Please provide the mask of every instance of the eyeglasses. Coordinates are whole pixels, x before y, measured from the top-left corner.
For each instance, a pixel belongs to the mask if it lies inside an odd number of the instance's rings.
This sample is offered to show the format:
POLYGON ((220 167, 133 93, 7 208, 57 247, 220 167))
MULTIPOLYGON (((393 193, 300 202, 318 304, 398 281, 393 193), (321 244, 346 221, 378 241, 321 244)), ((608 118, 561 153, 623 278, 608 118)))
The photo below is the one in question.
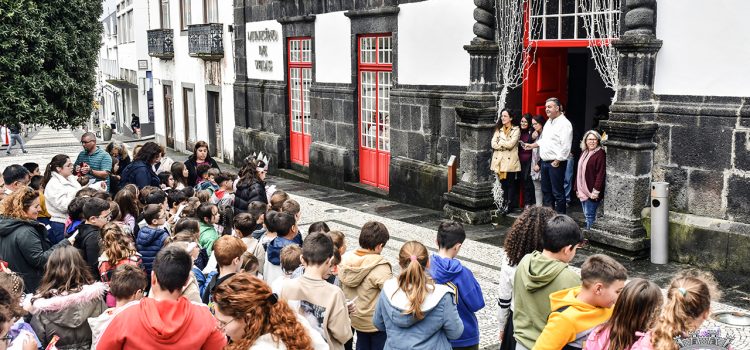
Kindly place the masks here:
POLYGON ((226 326, 230 324, 236 320, 236 318, 234 318, 229 321, 225 322, 218 319, 216 319, 217 323, 217 328, 221 330, 224 330, 226 326))

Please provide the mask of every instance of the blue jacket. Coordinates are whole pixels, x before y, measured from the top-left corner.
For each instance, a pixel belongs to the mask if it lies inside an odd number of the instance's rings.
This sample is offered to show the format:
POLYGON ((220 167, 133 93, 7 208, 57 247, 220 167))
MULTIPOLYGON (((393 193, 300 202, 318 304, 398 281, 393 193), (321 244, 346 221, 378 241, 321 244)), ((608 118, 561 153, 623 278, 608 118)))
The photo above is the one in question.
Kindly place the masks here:
POLYGON ((158 252, 163 248, 165 240, 170 236, 164 228, 152 228, 149 226, 144 226, 139 232, 136 241, 136 246, 138 253, 141 253, 144 269, 148 275, 150 275, 154 261, 158 252))
POLYGON ((294 240, 289 240, 280 236, 275 238, 270 242, 268 244, 266 249, 267 253, 268 261, 274 265, 280 265, 280 253, 283 248, 287 246, 292 244, 296 244, 301 247, 303 242, 300 234, 298 234, 292 239, 294 240))
POLYGON ((436 283, 445 284, 452 284, 457 291, 458 297, 457 309, 464 326, 464 331, 460 338, 451 341, 452 347, 467 347, 479 344, 479 336, 478 321, 475 313, 485 307, 482 291, 480 286, 473 274, 468 268, 463 267, 459 260, 455 259, 442 258, 438 255, 432 254, 429 274, 430 273, 436 283))
POLYGON ((141 160, 138 160, 131 163, 123 170, 119 184, 121 189, 128 184, 133 184, 140 188, 148 186, 154 186, 159 187, 161 183, 158 176, 154 171, 151 165, 141 160))
POLYGON ((398 288, 397 278, 385 282, 377 304, 373 318, 373 324, 378 330, 387 332, 387 339, 384 349, 423 350, 440 350, 453 348, 448 339, 456 339, 461 336, 464 326, 460 318, 456 307, 454 290, 447 285, 435 284, 435 289, 428 294, 421 306, 424 316, 423 320, 417 320, 410 314, 403 314, 409 307, 410 303, 404 292, 398 288))

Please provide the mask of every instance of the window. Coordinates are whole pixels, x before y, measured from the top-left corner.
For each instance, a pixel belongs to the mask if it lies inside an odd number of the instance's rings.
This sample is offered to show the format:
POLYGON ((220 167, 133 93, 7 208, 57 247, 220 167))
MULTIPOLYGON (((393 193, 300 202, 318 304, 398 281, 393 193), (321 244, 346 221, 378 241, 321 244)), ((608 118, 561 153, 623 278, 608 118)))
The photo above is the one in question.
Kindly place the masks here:
POLYGON ((132 10, 128 12, 126 17, 127 19, 128 40, 128 42, 134 42, 135 40, 134 32, 133 19, 133 10, 132 10))
POLYGON ((291 150, 291 161, 305 166, 309 165, 309 149, 311 141, 310 108, 309 90, 312 80, 312 46, 310 38, 290 38, 288 42, 289 78, 289 96, 291 120, 290 146, 291 150))
POLYGON ((171 28, 170 21, 169 0, 160 0, 160 8, 161 24, 161 28, 166 29, 171 28))
POLYGON ((181 12, 180 17, 181 21, 180 22, 181 25, 180 30, 187 30, 187 25, 192 24, 191 19, 191 0, 180 0, 180 10, 181 12))
POLYGON ((532 0, 530 4, 530 11, 529 18, 531 31, 530 36, 531 40, 587 40, 587 34, 584 24, 585 16, 590 19, 594 17, 605 18, 608 23, 603 25, 619 27, 620 9, 621 0, 532 0), (598 8, 594 12, 592 8, 598 8))
POLYGON ((386 152, 390 151, 390 122, 389 107, 392 67, 392 49, 390 36, 380 36, 376 37, 360 37, 360 46, 361 122, 361 147, 371 148, 386 152))
POLYGON ((219 23, 218 6, 218 0, 204 0, 204 23, 219 23))
POLYGON ((185 136, 186 146, 187 150, 192 150, 192 147, 195 143, 197 138, 196 123, 196 115, 194 90, 191 88, 183 88, 183 96, 184 118, 184 127, 188 130, 185 130, 185 136))

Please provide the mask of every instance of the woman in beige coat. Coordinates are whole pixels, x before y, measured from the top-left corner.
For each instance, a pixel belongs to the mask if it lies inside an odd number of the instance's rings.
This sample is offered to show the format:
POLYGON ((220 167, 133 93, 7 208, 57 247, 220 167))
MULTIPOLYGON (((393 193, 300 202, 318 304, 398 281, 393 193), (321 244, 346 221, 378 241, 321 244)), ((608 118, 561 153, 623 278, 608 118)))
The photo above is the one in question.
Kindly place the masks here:
POLYGON ((521 169, 521 166, 518 155, 518 144, 520 136, 520 128, 512 124, 513 118, 508 109, 503 109, 499 120, 494 132, 491 143, 493 154, 490 168, 496 175, 500 181, 503 191, 503 198, 506 205, 506 213, 518 207, 518 175, 521 169))

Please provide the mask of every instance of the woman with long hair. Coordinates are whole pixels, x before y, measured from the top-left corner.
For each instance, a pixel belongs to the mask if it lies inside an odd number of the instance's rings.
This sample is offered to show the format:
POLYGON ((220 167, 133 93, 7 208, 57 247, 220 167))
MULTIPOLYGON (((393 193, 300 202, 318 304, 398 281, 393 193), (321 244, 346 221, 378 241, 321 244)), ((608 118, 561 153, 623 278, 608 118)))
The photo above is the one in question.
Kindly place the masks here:
POLYGON ((193 154, 188 157, 188 159, 183 163, 188 170, 188 180, 187 187, 194 187, 197 183, 197 174, 196 170, 199 165, 206 164, 213 168, 220 169, 217 163, 210 155, 208 143, 204 141, 198 141, 195 145, 193 154))
POLYGON ((99 316, 106 308, 105 301, 106 287, 104 283, 94 281, 87 263, 83 259, 77 249, 71 246, 65 246, 54 250, 46 264, 44 276, 38 289, 26 307, 32 314, 31 323, 44 348, 48 345, 54 336, 59 336, 56 346, 62 349, 90 349, 92 341, 92 334, 87 318, 99 316))
MULTIPOLYGON (((533 182, 535 194, 536 205, 541 206, 543 202, 543 196, 541 186, 541 160, 539 152, 539 148, 534 148, 532 151, 531 165, 530 176, 533 182)), ((543 129, 546 119, 540 115, 535 115, 532 119, 531 126, 534 130, 532 134, 532 142, 536 142, 541 138, 543 129)))
POLYGON ((216 287, 213 296, 215 315, 219 328, 223 330, 232 342, 224 349, 233 350, 260 349, 293 349, 298 350, 327 349, 328 345, 319 333, 310 327, 306 320, 291 309, 285 300, 279 298, 266 283, 248 273, 238 273, 223 283, 216 287))
POLYGON ((68 206, 75 196, 77 192, 81 187, 75 175, 73 175, 73 164, 68 156, 63 154, 57 154, 47 165, 42 183, 43 184, 47 210, 51 216, 50 223, 50 228, 48 236, 53 245, 64 239, 65 229, 65 223, 68 217, 68 206))
POLYGON ((423 244, 416 241, 409 241, 402 246, 399 252, 398 260, 401 271, 398 277, 385 282, 378 300, 372 322, 378 330, 387 332, 386 349, 404 349, 413 348, 418 344, 420 348, 431 349, 451 349, 450 339, 458 339, 463 332, 464 327, 454 302, 456 290, 446 285, 435 283, 427 272, 429 265, 429 252, 423 244))
POLYGON ((122 176, 120 182, 121 188, 128 184, 135 184, 139 189, 147 186, 160 186, 160 180, 154 170, 154 166, 161 161, 163 152, 161 146, 153 142, 146 142, 134 158, 133 162, 128 167, 123 170, 122 176))
POLYGON ((268 204, 268 200, 266 192, 266 184, 265 180, 267 173, 268 166, 263 160, 251 159, 246 164, 240 172, 241 176, 236 185, 234 208, 240 212, 246 212, 250 203, 256 201, 268 204))
POLYGON ((501 184, 503 191, 503 197, 506 213, 511 211, 518 207, 518 174, 521 170, 521 165, 519 159, 518 145, 520 136, 520 131, 519 127, 513 125, 513 117, 508 109, 503 109, 500 117, 495 127, 494 134, 491 141, 491 145, 493 152, 490 168, 496 175, 501 184))
POLYGON ((39 285, 47 260, 54 249, 71 244, 75 236, 65 239, 53 246, 47 236, 47 231, 43 225, 36 221, 40 208, 39 193, 28 187, 21 187, 0 202, 0 257, 8 263, 9 269, 18 273, 23 277, 26 293, 33 293, 39 285))
POLYGON ((575 193, 581 202, 586 222, 586 229, 590 229, 595 221, 598 207, 604 196, 604 191, 606 176, 606 154, 601 145, 602 136, 596 131, 590 129, 584 135, 580 145, 582 152, 579 159, 575 185, 575 193))
POLYGON ((632 345, 650 329, 661 309, 663 302, 662 290, 654 283, 644 279, 636 278, 627 283, 618 297, 614 307, 612 315, 608 322, 595 328, 588 337, 584 347, 585 350, 630 349, 632 345))
POLYGON ((507 259, 503 259, 503 264, 500 270, 500 281, 498 287, 498 322, 500 331, 499 338, 501 342, 501 350, 514 349, 516 344, 513 334, 512 314, 515 306, 512 301, 514 278, 517 265, 526 254, 542 250, 542 233, 546 228, 548 220, 555 216, 556 212, 552 208, 535 206, 525 210, 516 220, 507 234, 503 246, 507 259))
MULTIPOLYGON (((520 147, 518 148, 519 160, 521 164, 521 171, 519 175, 519 180, 522 185, 523 192, 524 208, 528 208, 536 203, 533 181, 531 177, 532 157, 533 150, 526 150, 520 147)), ((527 113, 523 115, 520 121, 520 137, 519 141, 522 143, 533 143, 534 141, 533 135, 534 131, 532 124, 532 115, 527 113)))
POLYGON ((170 172, 171 172, 174 179, 175 185, 175 190, 181 190, 186 187, 188 187, 188 182, 189 172, 184 163, 180 162, 174 162, 170 168, 170 172))
POLYGON ((113 141, 106 146, 105 150, 112 158, 113 168, 110 175, 110 192, 114 197, 120 187, 119 184, 123 170, 132 162, 126 146, 123 142, 113 141))

